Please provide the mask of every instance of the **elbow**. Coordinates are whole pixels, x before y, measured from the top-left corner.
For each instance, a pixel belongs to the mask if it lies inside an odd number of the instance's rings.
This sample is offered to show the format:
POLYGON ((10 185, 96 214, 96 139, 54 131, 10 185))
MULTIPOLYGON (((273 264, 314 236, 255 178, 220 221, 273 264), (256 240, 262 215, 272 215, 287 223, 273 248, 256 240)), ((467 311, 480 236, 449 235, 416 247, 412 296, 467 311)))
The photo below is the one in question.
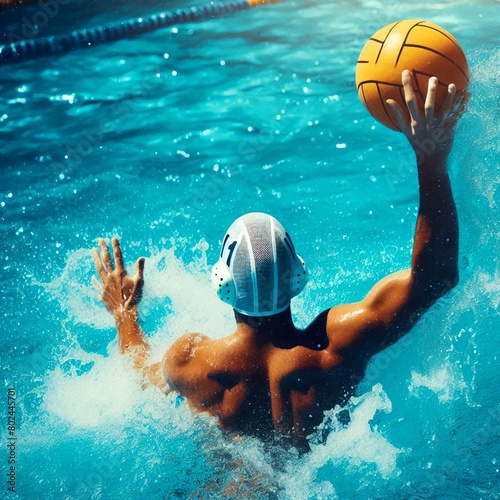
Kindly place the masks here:
POLYGON ((456 272, 450 273, 440 281, 438 285, 434 287, 436 295, 436 299, 441 297, 445 295, 454 288, 458 285, 459 281, 458 269, 456 272))
POLYGON ((449 289, 447 290, 450 290, 458 285, 459 281, 459 275, 458 271, 457 271, 454 276, 453 279, 450 283, 449 289))
POLYGON ((427 299, 432 303, 445 295, 449 292, 455 287, 456 287, 459 281, 459 277, 458 272, 454 273, 449 273, 444 276, 440 278, 436 276, 435 279, 428 283, 424 288, 427 299))
POLYGON ((459 274, 458 267, 454 266, 453 270, 449 272, 447 277, 443 280, 444 293, 446 293, 457 286, 459 282, 459 274))
POLYGON ((430 305, 444 296, 459 284, 459 277, 458 270, 454 270, 453 272, 443 273, 435 273, 432 278, 424 281, 421 281, 415 278, 413 285, 413 289, 414 297, 421 303, 427 305, 424 307, 430 307, 430 305))
POLYGON ((457 260, 453 259, 443 265, 435 274, 436 284, 436 288, 441 289, 443 295, 447 293, 457 286, 459 282, 459 273, 457 260))

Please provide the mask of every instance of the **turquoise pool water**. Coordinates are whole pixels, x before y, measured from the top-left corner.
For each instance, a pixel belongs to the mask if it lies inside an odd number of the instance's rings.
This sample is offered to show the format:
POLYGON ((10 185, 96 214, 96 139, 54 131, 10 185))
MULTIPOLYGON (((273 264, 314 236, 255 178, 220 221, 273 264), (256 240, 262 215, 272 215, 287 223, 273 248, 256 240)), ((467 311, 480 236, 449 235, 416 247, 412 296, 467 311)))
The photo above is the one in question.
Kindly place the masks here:
MULTIPOLYGON (((15 387, 17 396, 16 498, 72 499, 195 498, 368 499, 499 499, 500 468, 498 375, 500 278, 499 258, 499 30, 499 3, 454 1, 401 3, 363 0, 355 2, 284 2, 197 24, 187 25, 59 57, 0 68, 0 139, 2 158, 0 174, 1 260, 3 334, 0 338, 1 369, 5 402, 8 387, 15 387), (119 355, 112 319, 101 304, 90 281, 94 273, 90 251, 99 236, 120 236, 129 265, 141 255, 147 256, 142 319, 156 359, 185 331, 201 331, 217 337, 232 331, 233 317, 211 290, 209 272, 217 256, 220 239, 232 220, 246 211, 268 211, 284 223, 312 273, 311 283, 292 304, 297 323, 305 325, 327 306, 360 299, 380 277, 409 265, 418 198, 415 165, 403 137, 377 124, 360 105, 354 85, 355 61, 366 39, 383 25, 403 18, 422 18, 444 26, 459 39, 470 61, 472 101, 459 127, 450 170, 461 223, 461 284, 435 306, 401 343, 373 358, 358 395, 350 402, 351 425, 336 430, 304 457, 269 449, 251 438, 235 443, 222 436, 212 419, 192 415, 180 399, 140 388, 132 370, 119 355)), ((179 2, 163 6, 117 5, 102 15, 94 7, 54 17, 39 35, 57 33, 183 5, 179 2)), ((7 492, 8 449, 3 447, 1 497, 7 492)), ((2 31, 21 29, 11 19, 3 18, 2 31)), ((2 442, 7 442, 7 425, 1 426, 2 442)))

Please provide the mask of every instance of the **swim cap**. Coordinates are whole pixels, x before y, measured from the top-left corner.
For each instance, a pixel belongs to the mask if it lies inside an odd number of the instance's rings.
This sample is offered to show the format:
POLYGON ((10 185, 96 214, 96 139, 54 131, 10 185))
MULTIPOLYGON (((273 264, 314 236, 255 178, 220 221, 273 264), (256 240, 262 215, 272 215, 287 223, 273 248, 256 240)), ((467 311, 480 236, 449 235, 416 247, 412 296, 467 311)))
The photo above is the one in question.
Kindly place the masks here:
POLYGON ((269 316, 283 311, 289 306, 291 299, 302 291, 307 281, 307 273, 304 261, 296 253, 290 237, 281 223, 271 216, 263 213, 249 213, 237 219, 229 228, 223 240, 219 261, 214 266, 212 272, 212 283, 222 301, 229 304, 240 313, 250 316, 269 316))

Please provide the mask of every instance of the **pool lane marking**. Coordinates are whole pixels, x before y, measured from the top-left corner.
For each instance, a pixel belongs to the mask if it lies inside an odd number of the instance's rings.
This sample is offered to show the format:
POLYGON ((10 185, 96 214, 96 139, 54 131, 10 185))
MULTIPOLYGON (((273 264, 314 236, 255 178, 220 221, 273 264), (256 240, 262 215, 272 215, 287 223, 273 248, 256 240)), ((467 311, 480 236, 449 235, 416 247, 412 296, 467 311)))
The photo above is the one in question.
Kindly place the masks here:
POLYGON ((52 55, 62 54, 76 50, 90 47, 104 43, 127 39, 174 25, 208 20, 228 14, 280 1, 281 0, 231 0, 224 2, 215 2, 201 6, 197 6, 154 14, 144 18, 140 17, 135 19, 99 27, 74 31, 65 35, 48 37, 31 40, 24 40, 0 46, 0 65, 6 65, 52 55))

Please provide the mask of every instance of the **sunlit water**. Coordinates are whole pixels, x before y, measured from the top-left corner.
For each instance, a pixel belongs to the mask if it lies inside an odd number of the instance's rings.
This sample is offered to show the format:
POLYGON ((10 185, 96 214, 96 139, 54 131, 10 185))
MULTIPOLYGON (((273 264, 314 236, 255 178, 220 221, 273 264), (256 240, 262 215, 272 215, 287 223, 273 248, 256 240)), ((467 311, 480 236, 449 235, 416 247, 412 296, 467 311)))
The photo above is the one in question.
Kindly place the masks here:
MULTIPOLYGON (((18 398, 17 492, 12 498, 76 499, 159 498, 278 498, 282 499, 387 498, 499 498, 499 417, 498 376, 500 278, 498 241, 499 10, 497 2, 378 2, 295 2, 257 8, 234 16, 160 31, 137 39, 0 69, 2 300, 1 370, 4 387, 16 387, 18 398), (404 340, 373 358, 357 396, 349 402, 350 425, 341 427, 332 408, 324 418, 331 429, 325 441, 313 439, 312 452, 300 458, 290 452, 269 449, 249 437, 235 443, 221 434, 212 418, 193 415, 175 394, 165 398, 155 388, 141 389, 134 371, 118 353, 115 328, 90 281, 94 273, 90 251, 99 236, 120 236, 129 268, 140 255, 146 256, 145 293, 140 312, 156 361, 176 338, 187 331, 200 331, 216 337, 232 332, 235 319, 210 289, 209 270, 216 259, 221 236, 234 218, 248 211, 267 211, 283 221, 312 272, 311 283, 293 303, 294 318, 303 327, 326 307, 360 299, 378 279, 409 264, 418 199, 415 166, 404 137, 377 124, 360 105, 354 86, 354 64, 367 37, 384 25, 403 18, 421 18, 443 25, 459 39, 470 61, 472 101, 460 125, 450 168, 461 225, 460 285, 436 304, 404 340)), ((67 27, 91 26, 144 13, 133 3, 114 12, 74 15, 65 25, 64 13, 51 19, 45 33, 64 33, 67 27)), ((6 489, 7 457, 2 454, 2 495, 6 489)), ((3 31, 20 28, 3 20, 3 31)), ((148 13, 166 7, 147 6, 148 13)))

